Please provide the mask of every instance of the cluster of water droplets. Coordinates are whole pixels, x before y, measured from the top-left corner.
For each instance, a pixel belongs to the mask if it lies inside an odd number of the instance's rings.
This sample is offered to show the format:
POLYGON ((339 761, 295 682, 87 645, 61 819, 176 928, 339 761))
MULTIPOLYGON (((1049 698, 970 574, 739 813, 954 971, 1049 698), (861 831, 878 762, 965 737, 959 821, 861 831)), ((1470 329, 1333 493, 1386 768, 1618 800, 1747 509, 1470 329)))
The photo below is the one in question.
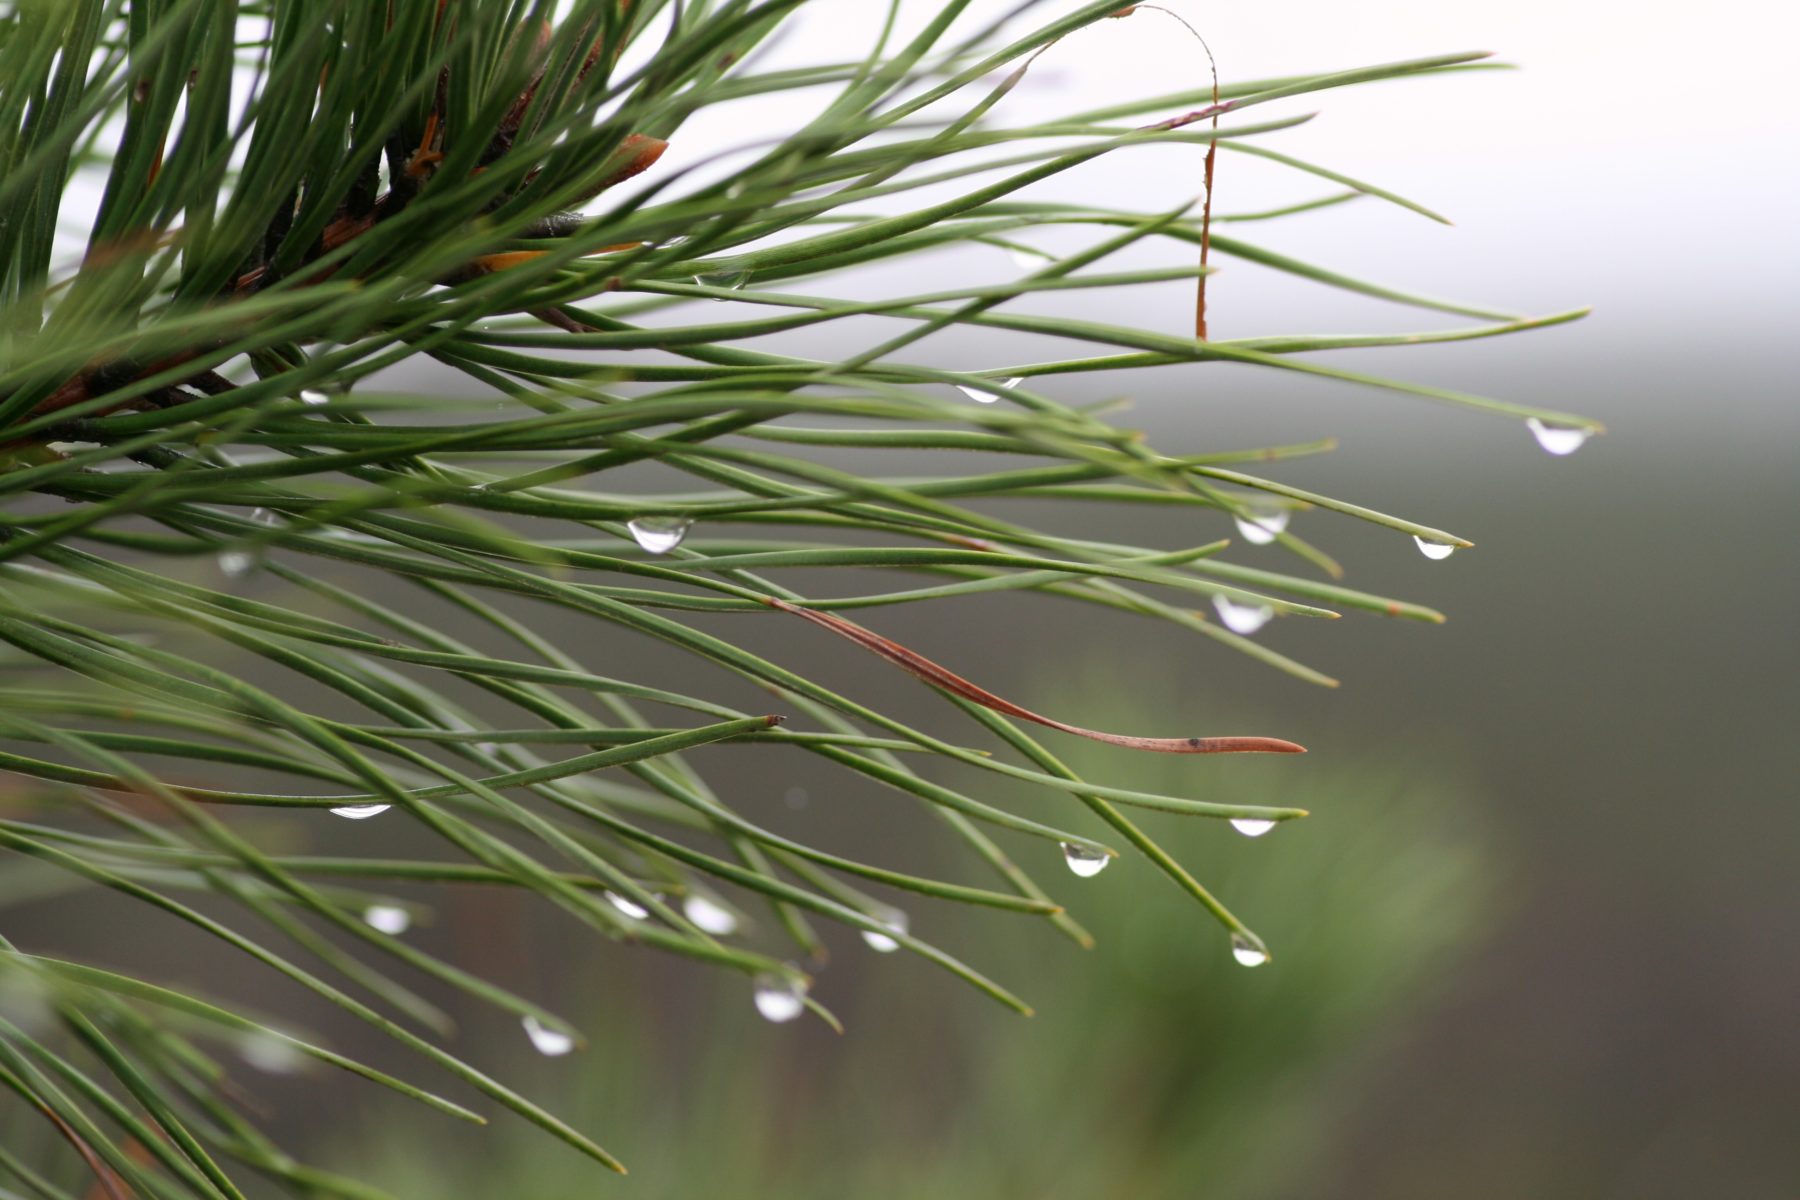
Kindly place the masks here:
POLYGON ((347 805, 334 807, 329 810, 332 815, 351 820, 362 820, 377 816, 389 810, 391 805, 383 803, 377 804, 347 805))
POLYGON ((786 975, 770 972, 757 975, 753 982, 753 1000, 758 1013, 767 1020, 776 1023, 785 1023, 798 1018, 804 1011, 805 986, 801 982, 786 975))
POLYGON ((575 1038, 564 1031, 544 1025, 533 1016, 527 1015, 522 1020, 522 1026, 533 1048, 546 1057, 558 1057, 569 1054, 575 1047, 575 1038))
POLYGON ((1070 871, 1079 877, 1087 878, 1097 875, 1109 865, 1111 856, 1095 849, 1073 843, 1063 842, 1061 846, 1065 861, 1070 871))
POLYGON ((1214 605, 1223 626, 1235 633, 1247 636, 1257 632, 1275 616, 1274 607, 1264 604, 1240 604, 1221 594, 1215 594, 1214 605))
POLYGON ((691 527, 691 520, 673 516, 647 516, 632 519, 627 522, 627 528, 634 541, 646 552, 655 555, 665 554, 678 547, 691 527))
MULTIPOLYGON (((997 402, 1001 398, 998 394, 977 386, 958 384, 958 389, 970 398, 980 403, 989 404, 997 402)), ((1024 381, 1023 375, 995 381, 998 386, 1005 389, 1011 389, 1016 387, 1024 381)))
MULTIPOLYGON (((904 911, 894 908, 888 908, 874 915, 876 920, 894 934, 905 936, 909 931, 910 924, 908 915, 904 911)), ((892 953, 900 948, 899 940, 889 934, 865 929, 861 934, 862 939, 870 948, 879 953, 892 953)))

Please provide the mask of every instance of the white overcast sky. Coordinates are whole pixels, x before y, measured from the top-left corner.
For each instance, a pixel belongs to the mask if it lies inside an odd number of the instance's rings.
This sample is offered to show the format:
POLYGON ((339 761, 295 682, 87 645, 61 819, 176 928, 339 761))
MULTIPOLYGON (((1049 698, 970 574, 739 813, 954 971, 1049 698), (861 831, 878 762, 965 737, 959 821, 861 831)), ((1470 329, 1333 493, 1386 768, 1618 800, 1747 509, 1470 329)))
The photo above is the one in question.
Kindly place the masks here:
MULTIPOLYGON (((1210 42, 1226 80, 1345 68, 1448 51, 1490 49, 1522 70, 1349 89, 1291 102, 1290 111, 1320 110, 1312 125, 1273 136, 1267 143, 1368 179, 1443 211, 1457 222, 1451 230, 1366 202, 1256 231, 1278 248, 1408 287, 1537 312, 1594 302, 1616 327, 1686 323, 1694 314, 1800 308, 1800 129, 1791 97, 1800 22, 1790 2, 1731 0, 1702 5, 1551 0, 1463 3, 1452 0, 1311 0, 1226 4, 1169 0, 1210 42)), ((1037 62, 1030 85, 1007 100, 1033 116, 1196 86, 1206 79, 1195 45, 1165 16, 1143 13, 1072 37, 1037 62)), ((870 43, 886 5, 878 0, 837 0, 811 6, 777 53, 783 63, 857 56, 870 43)), ((1159 150, 1081 184, 1118 190, 1146 208, 1173 204, 1199 189, 1179 150, 1159 150)), ((1225 162, 1216 186, 1219 209, 1242 208, 1277 194, 1295 198, 1327 189, 1275 181, 1240 158, 1225 162)), ((774 112, 747 118, 716 114, 680 136, 664 163, 677 165, 750 133, 774 112)), ((1076 6, 1053 0, 1020 18, 1034 23, 1076 6)), ((914 23, 936 7, 932 0, 908 0, 914 23)), ((1250 292, 1262 285, 1221 276, 1216 286, 1250 292)), ((971 11, 991 15, 1012 6, 978 1, 971 11)), ((1308 305, 1311 292, 1293 291, 1283 303, 1308 305)))

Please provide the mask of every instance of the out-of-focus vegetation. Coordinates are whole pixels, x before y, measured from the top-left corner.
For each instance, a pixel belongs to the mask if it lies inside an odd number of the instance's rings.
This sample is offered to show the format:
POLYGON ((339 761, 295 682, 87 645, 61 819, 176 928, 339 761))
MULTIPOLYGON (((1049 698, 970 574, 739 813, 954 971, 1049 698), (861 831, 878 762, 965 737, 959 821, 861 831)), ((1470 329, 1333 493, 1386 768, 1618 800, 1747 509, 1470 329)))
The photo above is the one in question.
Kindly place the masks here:
MULTIPOLYGON (((1224 957, 1182 896, 1147 865, 1128 863, 1059 891, 1097 940, 1091 953, 1006 920, 967 921, 948 905, 915 913, 921 927, 996 964, 997 976, 1040 1002, 1036 1018, 1021 1022, 967 1002, 950 987, 844 940, 821 984, 849 1025, 847 1037, 764 1025, 731 988, 674 1005, 644 976, 620 977, 617 954, 575 973, 562 1006, 594 1036, 586 1055, 541 1064, 539 1090, 580 1120, 606 1129, 655 1195, 819 1197, 1238 1198, 1302 1194, 1356 1093, 1357 1077, 1435 996, 1497 912, 1497 868, 1455 772, 1376 745, 1360 761, 1309 762, 1302 796, 1278 794, 1267 773, 1241 772, 1234 799, 1310 805, 1315 817, 1250 842, 1221 825, 1173 821, 1156 833, 1237 908, 1256 914, 1278 957, 1251 971, 1224 957)), ((526 1127, 510 1125, 474 1138, 452 1137, 449 1124, 381 1107, 339 1122, 319 1160, 405 1196, 564 1197, 591 1193, 595 1177, 578 1156, 550 1151, 526 1127)), ((1171 678, 1099 667, 1069 676, 1108 718, 1124 726, 1195 709, 1194 696, 1171 678)), ((1105 764, 1132 788, 1192 790, 1197 777, 1190 762, 1099 750, 1070 756, 1076 769, 1105 764)), ((497 1053, 523 1057, 511 1037, 497 1053)))

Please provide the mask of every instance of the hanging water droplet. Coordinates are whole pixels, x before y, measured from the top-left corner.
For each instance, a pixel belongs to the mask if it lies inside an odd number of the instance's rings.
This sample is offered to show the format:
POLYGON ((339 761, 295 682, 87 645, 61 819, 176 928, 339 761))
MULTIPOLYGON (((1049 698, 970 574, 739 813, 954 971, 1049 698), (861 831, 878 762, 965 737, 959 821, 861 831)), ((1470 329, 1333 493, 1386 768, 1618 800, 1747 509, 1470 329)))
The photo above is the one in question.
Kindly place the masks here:
POLYGON ((1248 544, 1265 545, 1272 543, 1288 527, 1291 512, 1284 509, 1267 512, 1253 512, 1250 517, 1234 516, 1234 523, 1240 535, 1248 544))
MULTIPOLYGON (((741 270, 725 270, 696 275, 695 282, 701 286, 733 290, 741 290, 749 280, 751 272, 741 270)), ((725 297, 709 297, 715 301, 724 302, 725 297)))
POLYGON ((541 1054, 548 1057, 556 1057, 566 1055, 574 1049, 575 1039, 567 1033, 545 1026, 529 1014, 522 1019, 522 1025, 532 1046, 541 1054))
POLYGON ((788 1022, 800 1016, 804 1010, 804 987, 800 982, 783 975, 764 973, 756 976, 754 982, 754 1003, 759 1014, 767 1020, 777 1023, 788 1022))
POLYGON ((1414 540, 1420 551, 1427 558, 1433 560, 1442 560, 1447 558, 1457 549, 1453 544, 1431 541, 1415 535, 1414 540))
POLYGON ((1102 852, 1072 843, 1062 842, 1061 847, 1066 862, 1070 871, 1079 877, 1085 878, 1094 876, 1104 870, 1110 861, 1110 856, 1102 852))
POLYGON ((1235 830, 1244 836, 1252 838, 1260 837, 1274 828, 1276 822, 1272 820, 1247 818, 1233 818, 1229 822, 1235 830))
MULTIPOLYGON (((909 916, 903 910, 888 908, 875 915, 877 920, 895 934, 905 935, 910 929, 909 916)), ((882 933, 864 929, 861 934, 862 939, 870 948, 879 953, 891 953, 899 949, 900 944, 895 937, 882 933)))
POLYGON ((217 563, 219 571, 227 578, 238 579, 246 577, 255 570, 257 563, 257 556, 249 551, 239 550, 226 550, 218 556, 217 563))
POLYGON ((405 909, 396 905, 374 904, 365 909, 362 916, 366 924, 379 931, 391 935, 399 935, 404 933, 410 928, 412 921, 411 914, 405 909))
POLYGON ((735 933, 739 925, 739 920, 735 914, 707 895, 696 892, 686 897, 683 903, 684 914, 691 923, 706 933, 718 936, 727 936, 735 933))
POLYGON ((1021 271, 1035 271, 1041 269, 1047 262, 1054 261, 1053 256, 1043 252, 1023 247, 1008 247, 1007 253, 1014 265, 1021 271))
POLYGON ((649 910, 636 902, 628 898, 611 891, 607 891, 604 896, 617 910, 627 917, 636 920, 645 920, 649 915, 649 910))
POLYGON ((310 406, 320 406, 329 402, 330 397, 324 392, 312 389, 304 389, 299 394, 299 398, 303 404, 310 406))
POLYGON ((1269 955, 1258 943, 1240 934, 1234 933, 1231 937, 1232 955, 1238 963, 1246 967, 1254 967, 1262 965, 1268 961, 1269 955))
POLYGON ((651 516, 631 519, 627 524, 627 528, 636 543, 648 553, 659 555, 667 553, 680 545, 692 523, 688 519, 670 516, 651 516))
POLYGON ((334 807, 329 810, 332 815, 352 820, 361 820, 371 818, 387 811, 392 806, 387 804, 365 804, 363 805, 350 805, 334 807))
POLYGON ((257 1033, 246 1037, 239 1045, 240 1052, 245 1062, 257 1069, 271 1074, 284 1075, 297 1073, 305 1065, 305 1055, 292 1042, 267 1034, 257 1033))
POLYGON ((1272 606, 1239 604, 1220 594, 1214 596, 1214 606, 1222 623, 1233 632, 1246 636, 1253 634, 1262 628, 1275 615, 1272 606))
POLYGON ((1547 424, 1535 417, 1529 417, 1526 421, 1528 428, 1542 449, 1553 456, 1564 456, 1574 453, 1592 436, 1592 430, 1581 428, 1547 424))

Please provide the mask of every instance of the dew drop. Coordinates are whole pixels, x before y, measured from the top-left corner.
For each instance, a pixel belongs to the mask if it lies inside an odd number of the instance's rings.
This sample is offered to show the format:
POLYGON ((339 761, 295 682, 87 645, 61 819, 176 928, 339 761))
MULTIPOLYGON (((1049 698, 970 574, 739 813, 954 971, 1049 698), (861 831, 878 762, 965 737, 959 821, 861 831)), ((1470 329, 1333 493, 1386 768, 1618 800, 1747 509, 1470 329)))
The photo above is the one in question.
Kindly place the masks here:
POLYGON ((410 913, 405 909, 396 905, 374 904, 365 909, 362 915, 364 922, 378 931, 391 935, 399 935, 404 933, 410 928, 412 921, 410 913))
POLYGON ((776 1023, 788 1022, 800 1016, 804 1010, 804 987, 798 982, 786 976, 765 972, 754 978, 754 1003, 759 1014, 767 1020, 776 1023))
MULTIPOLYGON (((695 282, 702 286, 734 290, 743 288, 752 274, 746 270, 726 270, 694 276, 695 282)), ((725 297, 709 297, 720 302, 724 302, 725 297)))
POLYGON ((1071 872, 1078 876, 1085 878, 1094 876, 1104 870, 1110 861, 1110 856, 1098 851, 1063 841, 1061 848, 1066 862, 1071 872))
MULTIPOLYGON (((970 398, 979 403, 989 404, 994 403, 1000 398, 997 394, 985 388, 968 385, 956 385, 958 389, 970 398)), ((1008 389, 1016 387, 1025 380, 1023 376, 994 381, 997 386, 1008 389)))
POLYGON ((1250 518, 1235 515, 1234 522, 1240 535, 1248 544, 1265 545, 1272 543, 1289 525, 1290 513, 1287 509, 1268 512, 1257 512, 1250 518))
POLYGON ((283 1039, 265 1034, 252 1034, 239 1045, 240 1052, 245 1062, 257 1069, 270 1074, 285 1075, 297 1073, 305 1064, 305 1055, 291 1043, 283 1039))
POLYGON ((612 906, 625 916, 634 920, 645 920, 649 915, 648 909, 628 898, 611 891, 607 891, 604 896, 612 906))
POLYGON ((299 394, 300 401, 307 406, 320 406, 329 402, 329 396, 324 392, 312 389, 304 389, 299 394))
MULTIPOLYGON (((870 948, 879 953, 891 953, 899 949, 900 945, 896 938, 888 934, 867 930, 861 932, 862 939, 870 948)), ((909 931, 910 923, 906 913, 898 909, 888 909, 874 915, 876 919, 894 933, 904 935, 909 931)))
POLYGON ((1259 631, 1274 615, 1274 609, 1267 605, 1249 605, 1239 604, 1220 594, 1214 596, 1214 605, 1222 624, 1235 633, 1247 636, 1259 631))
POLYGON ((377 816, 387 811, 392 806, 387 804, 366 804, 334 807, 329 810, 332 815, 352 820, 362 820, 377 816))
POLYGON ((219 571, 228 579, 241 579, 252 573, 257 566, 257 556, 251 552, 242 550, 226 550, 218 556, 217 563, 219 571))
POLYGON ((1547 424, 1534 416, 1526 419, 1528 428, 1542 449, 1553 456, 1567 456, 1579 449, 1592 435, 1592 430, 1580 428, 1547 424))
POLYGON ((1239 964, 1246 967, 1254 967, 1262 965, 1268 961, 1269 955, 1259 944, 1239 934, 1234 933, 1231 938, 1232 955, 1239 964))
POLYGON ((1246 818, 1233 818, 1229 822, 1235 830, 1244 836, 1252 838, 1260 837, 1274 828, 1276 822, 1271 820, 1246 818))
POLYGON ((1447 558, 1457 549, 1453 544, 1431 541, 1415 535, 1414 540, 1420 551, 1427 558, 1433 560, 1442 560, 1447 558))
POLYGON ((574 1049, 575 1039, 567 1033, 547 1027, 531 1016, 525 1016, 522 1020, 522 1025, 533 1047, 541 1054, 548 1057, 556 1057, 566 1055, 574 1049))
POLYGON ((647 552, 656 555, 665 554, 680 545, 692 523, 684 518, 668 516, 650 516, 630 520, 627 524, 628 531, 639 546, 647 552))
POLYGON ((1008 257, 1020 271, 1035 271, 1041 269, 1046 263, 1054 261, 1053 256, 1043 252, 1026 248, 1007 248, 1008 257))
POLYGON ((696 892, 687 896, 683 903, 684 914, 692 924, 706 933, 719 936, 727 936, 736 932, 739 926, 738 916, 707 895, 696 892))

